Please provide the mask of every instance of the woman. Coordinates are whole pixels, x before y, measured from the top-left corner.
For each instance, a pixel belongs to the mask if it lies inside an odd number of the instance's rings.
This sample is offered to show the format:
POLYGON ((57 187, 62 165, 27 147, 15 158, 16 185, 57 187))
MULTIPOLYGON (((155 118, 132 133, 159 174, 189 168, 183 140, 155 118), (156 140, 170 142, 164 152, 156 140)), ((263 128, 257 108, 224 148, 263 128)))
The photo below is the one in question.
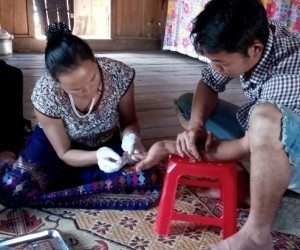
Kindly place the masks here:
POLYGON ((147 171, 143 173, 125 172, 120 169, 128 163, 135 160, 134 153, 142 153, 144 148, 139 137, 139 126, 135 111, 133 82, 135 74, 135 70, 120 62, 107 58, 96 58, 87 43, 72 34, 66 25, 62 23, 53 23, 46 28, 47 44, 45 51, 45 60, 47 71, 36 83, 31 97, 37 119, 39 123, 17 160, 13 164, 12 168, 8 167, 2 178, 0 196, 4 205, 26 205, 82 207, 124 209, 147 208, 157 197, 157 192, 160 187, 160 173, 156 170, 147 171), (128 193, 143 194, 148 193, 150 197, 144 196, 116 196, 95 195, 100 193, 121 194, 128 193), (93 194, 92 198, 83 199, 84 194, 93 194))

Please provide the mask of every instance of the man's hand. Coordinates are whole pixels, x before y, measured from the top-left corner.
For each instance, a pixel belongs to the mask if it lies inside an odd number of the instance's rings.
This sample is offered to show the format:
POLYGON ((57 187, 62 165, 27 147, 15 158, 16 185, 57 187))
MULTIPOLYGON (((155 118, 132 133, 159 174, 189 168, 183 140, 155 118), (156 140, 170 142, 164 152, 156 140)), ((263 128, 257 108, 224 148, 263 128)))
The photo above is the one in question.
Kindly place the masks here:
POLYGON ((216 143, 218 139, 213 135, 213 133, 204 129, 191 129, 178 134, 176 142, 176 148, 179 155, 183 157, 185 155, 189 157, 192 161, 197 161, 195 160, 201 161, 202 157, 199 152, 197 146, 198 148, 200 143, 204 144, 202 146, 206 152, 210 151, 211 149, 216 143))
MULTIPOLYGON (((133 166, 137 172, 139 172, 150 168, 158 164, 166 157, 171 154, 173 154, 180 155, 180 154, 177 147, 177 142, 175 141, 171 141, 165 140, 163 141, 159 141, 153 144, 147 153, 141 154, 136 154, 137 158, 139 158, 141 161, 137 163, 130 168, 131 170, 133 166)), ((205 140, 202 146, 203 149, 208 152, 209 151, 216 145, 218 144, 218 140, 211 132, 207 131, 205 131, 204 140, 205 140)), ((198 154, 199 154, 197 149, 196 149, 198 154)), ((183 156, 185 155, 183 152, 183 156)))
POLYGON ((202 141, 206 139, 206 137, 207 133, 205 129, 201 128, 192 128, 194 129, 187 130, 177 135, 176 146, 179 155, 183 157, 185 155, 189 157, 192 161, 201 160, 201 158, 200 154, 197 149, 197 145, 196 147, 197 142, 201 140, 202 141))

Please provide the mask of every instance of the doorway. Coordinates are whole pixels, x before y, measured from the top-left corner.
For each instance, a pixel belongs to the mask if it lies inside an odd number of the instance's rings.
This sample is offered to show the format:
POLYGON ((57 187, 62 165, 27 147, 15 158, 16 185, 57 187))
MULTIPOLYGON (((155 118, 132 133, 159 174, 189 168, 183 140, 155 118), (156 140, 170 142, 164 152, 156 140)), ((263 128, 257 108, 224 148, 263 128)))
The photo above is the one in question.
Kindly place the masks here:
POLYGON ((34 12, 34 20, 35 36, 38 38, 45 38, 44 31, 46 26, 53 22, 65 22, 71 30, 73 34, 77 35, 85 39, 111 39, 111 0, 33 0, 34 12))

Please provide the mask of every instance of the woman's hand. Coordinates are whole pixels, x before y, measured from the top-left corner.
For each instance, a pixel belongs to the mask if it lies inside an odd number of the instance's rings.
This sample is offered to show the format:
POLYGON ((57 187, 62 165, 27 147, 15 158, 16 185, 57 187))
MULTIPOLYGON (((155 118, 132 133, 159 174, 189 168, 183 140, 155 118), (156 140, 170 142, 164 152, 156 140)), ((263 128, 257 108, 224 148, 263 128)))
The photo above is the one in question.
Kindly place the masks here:
POLYGON ((110 173, 115 172, 119 170, 124 166, 122 162, 121 158, 115 151, 108 147, 102 147, 97 150, 98 167, 99 165, 100 170, 101 170, 106 173, 110 173))
POLYGON ((141 140, 139 136, 134 133, 130 132, 128 133, 126 133, 123 137, 121 146, 124 151, 131 155, 134 153, 141 153, 145 152, 145 149, 141 142, 141 140))

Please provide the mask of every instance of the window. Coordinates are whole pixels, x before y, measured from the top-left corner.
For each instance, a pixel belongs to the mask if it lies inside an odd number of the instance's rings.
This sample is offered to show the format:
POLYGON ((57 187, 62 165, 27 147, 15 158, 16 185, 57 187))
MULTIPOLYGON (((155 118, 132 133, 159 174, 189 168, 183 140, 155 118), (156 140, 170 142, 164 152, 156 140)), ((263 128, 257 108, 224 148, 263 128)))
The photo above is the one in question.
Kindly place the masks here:
POLYGON ((111 38, 111 13, 111 0, 33 0, 34 12, 35 36, 38 38, 44 38, 44 30, 47 25, 53 22, 64 22, 67 24, 74 34, 87 39, 107 39, 111 38))

